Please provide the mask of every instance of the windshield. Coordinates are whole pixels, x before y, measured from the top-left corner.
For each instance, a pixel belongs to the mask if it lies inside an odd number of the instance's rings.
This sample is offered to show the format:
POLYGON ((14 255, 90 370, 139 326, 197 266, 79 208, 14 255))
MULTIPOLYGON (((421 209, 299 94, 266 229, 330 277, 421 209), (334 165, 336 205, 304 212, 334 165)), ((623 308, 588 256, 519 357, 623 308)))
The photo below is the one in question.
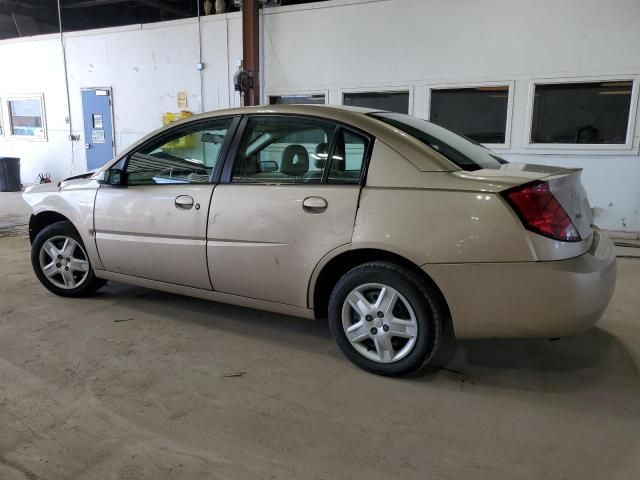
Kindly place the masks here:
POLYGON ((403 114, 395 113, 379 112, 368 115, 390 125, 411 136, 437 151, 460 168, 464 170, 470 171, 488 168, 498 168, 507 162, 488 149, 476 142, 437 125, 415 117, 403 114))

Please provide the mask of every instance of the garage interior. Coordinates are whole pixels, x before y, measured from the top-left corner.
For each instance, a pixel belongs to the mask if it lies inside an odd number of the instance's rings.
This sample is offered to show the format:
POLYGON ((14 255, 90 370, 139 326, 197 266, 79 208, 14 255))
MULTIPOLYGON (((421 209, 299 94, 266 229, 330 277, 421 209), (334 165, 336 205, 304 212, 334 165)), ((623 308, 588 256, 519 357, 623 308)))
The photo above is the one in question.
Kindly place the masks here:
POLYGON ((42 288, 32 272, 28 228, 31 211, 18 191, 0 191, 0 479, 158 479, 189 478, 270 479, 506 478, 635 479, 640 471, 640 237, 640 117, 638 106, 640 75, 640 3, 633 0, 544 2, 495 0, 450 3, 412 0, 240 1, 69 0, 65 1, 0 0, 0 158, 20 158, 19 189, 48 180, 55 183, 105 163, 92 148, 106 138, 109 159, 172 118, 244 105, 303 103, 363 106, 406 113, 445 125, 491 148, 508 161, 581 168, 596 223, 616 241, 617 283, 612 302, 595 328, 568 338, 541 340, 450 340, 421 373, 400 380, 367 374, 344 360, 325 323, 189 298, 112 282, 91 299, 58 298, 42 288), (107 98, 102 122, 111 119, 111 131, 94 138, 84 125, 89 111, 82 92, 107 98), (239 70, 251 78, 245 91, 235 90, 239 70))

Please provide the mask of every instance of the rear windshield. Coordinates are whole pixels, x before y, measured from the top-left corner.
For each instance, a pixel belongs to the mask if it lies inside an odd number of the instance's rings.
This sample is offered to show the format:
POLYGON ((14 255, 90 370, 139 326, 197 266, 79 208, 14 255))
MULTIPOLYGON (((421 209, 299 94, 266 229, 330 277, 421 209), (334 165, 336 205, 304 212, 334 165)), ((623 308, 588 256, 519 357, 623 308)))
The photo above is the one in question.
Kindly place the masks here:
POLYGON ((489 168, 498 168, 507 162, 485 147, 476 142, 437 125, 415 117, 403 114, 395 113, 380 112, 368 114, 372 117, 384 122, 413 137, 437 151, 453 163, 463 170, 470 171, 489 168))

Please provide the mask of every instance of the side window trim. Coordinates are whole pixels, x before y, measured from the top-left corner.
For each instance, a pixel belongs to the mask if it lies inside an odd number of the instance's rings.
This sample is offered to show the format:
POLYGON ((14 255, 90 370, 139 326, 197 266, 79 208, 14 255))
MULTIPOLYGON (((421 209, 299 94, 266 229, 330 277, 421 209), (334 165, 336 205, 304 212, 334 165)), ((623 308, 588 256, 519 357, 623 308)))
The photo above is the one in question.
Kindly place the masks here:
POLYGON ((235 139, 242 116, 235 116, 233 117, 223 144, 219 154, 219 159, 216 163, 212 171, 210 179, 210 183, 215 184, 219 183, 223 168, 224 168, 230 150, 235 139))
POLYGON ((321 184, 327 184, 332 165, 334 160, 334 156, 337 148, 338 142, 343 131, 343 127, 341 125, 337 124, 333 135, 332 142, 329 149, 327 159, 324 166, 321 184))
MULTIPOLYGON (((238 114, 233 116, 209 117, 209 118, 198 120, 181 125, 169 129, 159 136, 152 137, 122 158, 115 163, 114 166, 123 161, 122 171, 126 173, 131 157, 150 146, 159 142, 163 142, 172 137, 177 133, 192 128, 204 127, 218 121, 231 119, 231 121, 220 152, 220 159, 213 168, 208 184, 213 184, 217 183, 214 179, 219 178, 223 163, 225 163, 225 157, 228 153, 232 141, 241 118, 238 114)), ((177 183, 173 184, 162 184, 164 185, 182 185, 177 183)), ((138 186, 136 185, 129 185, 125 183, 123 186, 138 186)))
POLYGON ((224 164, 221 168, 221 175, 218 179, 218 183, 231 183, 231 179, 235 162, 237 157, 237 153, 241 142, 246 132, 249 119, 249 116, 243 115, 240 119, 229 147, 224 160, 224 164))
MULTIPOLYGON (((328 178, 330 170, 330 166, 337 144, 339 134, 343 131, 348 131, 362 137, 366 142, 364 157, 360 175, 359 186, 364 186, 371 156, 376 137, 369 133, 339 122, 333 119, 311 115, 259 114, 252 115, 243 115, 235 131, 233 140, 230 146, 225 159, 223 169, 217 183, 231 183, 234 165, 237 158, 237 153, 241 142, 246 132, 248 122, 251 118, 268 117, 276 117, 281 116, 290 117, 309 118, 323 120, 334 124, 335 128, 327 159, 323 171, 322 182, 308 185, 324 185, 328 184, 328 178)), ((242 185, 255 185, 247 183, 242 185)))

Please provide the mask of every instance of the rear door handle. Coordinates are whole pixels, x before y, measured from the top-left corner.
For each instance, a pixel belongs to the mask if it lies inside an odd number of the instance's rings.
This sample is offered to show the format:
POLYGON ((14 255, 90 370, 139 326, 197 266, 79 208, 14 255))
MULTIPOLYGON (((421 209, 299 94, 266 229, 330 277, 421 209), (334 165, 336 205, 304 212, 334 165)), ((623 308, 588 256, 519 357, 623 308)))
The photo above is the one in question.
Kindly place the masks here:
POLYGON ((175 203, 176 208, 187 210, 193 208, 194 204, 194 200, 191 196, 185 195, 181 195, 177 197, 176 196, 175 203))
POLYGON ((302 204, 303 210, 309 213, 321 213, 325 211, 328 207, 328 203, 326 199, 321 197, 313 196, 305 198, 302 204))

